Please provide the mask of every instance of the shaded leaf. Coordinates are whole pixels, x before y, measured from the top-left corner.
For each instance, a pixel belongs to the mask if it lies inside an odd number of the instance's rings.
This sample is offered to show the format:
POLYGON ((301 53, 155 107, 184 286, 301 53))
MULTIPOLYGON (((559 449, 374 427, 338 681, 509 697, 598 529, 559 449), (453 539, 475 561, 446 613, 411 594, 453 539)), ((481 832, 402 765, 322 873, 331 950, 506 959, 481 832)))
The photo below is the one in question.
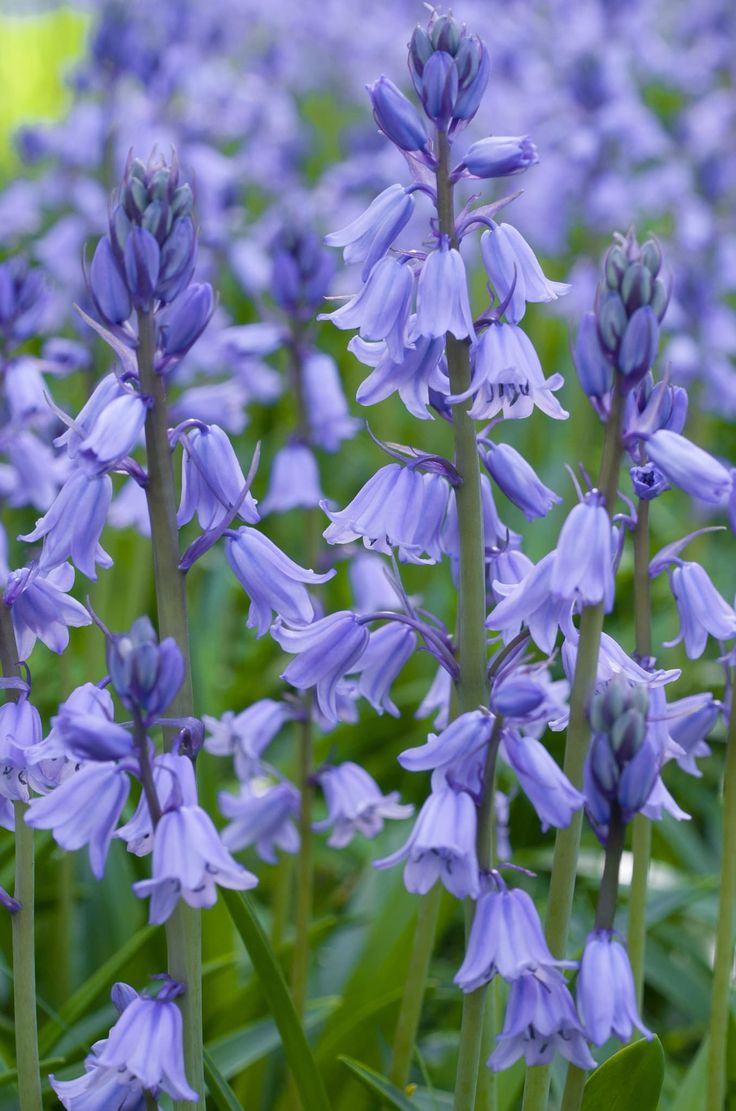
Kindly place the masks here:
POLYGON ((218 1069, 210 1053, 205 1048, 203 1052, 204 1071, 209 1097, 220 1111, 244 1111, 231 1087, 218 1069))
POLYGON ((583 1095, 582 1111, 631 1111, 632 1107, 639 1111, 657 1111, 664 1075, 664 1055, 660 1041, 656 1037, 649 1041, 642 1039, 621 1049, 596 1069, 585 1084, 583 1095))
POLYGON ((379 1073, 351 1057, 340 1056, 339 1060, 351 1071, 363 1086, 373 1093, 380 1096, 393 1107, 401 1111, 417 1111, 417 1104, 410 1099, 404 1092, 379 1073))

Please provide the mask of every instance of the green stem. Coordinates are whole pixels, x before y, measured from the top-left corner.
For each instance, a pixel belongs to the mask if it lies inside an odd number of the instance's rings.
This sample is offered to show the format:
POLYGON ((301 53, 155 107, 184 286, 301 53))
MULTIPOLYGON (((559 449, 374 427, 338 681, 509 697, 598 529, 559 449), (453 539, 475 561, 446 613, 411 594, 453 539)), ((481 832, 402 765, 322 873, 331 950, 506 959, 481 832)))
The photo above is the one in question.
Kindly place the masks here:
POLYGON ((403 1088, 408 1082, 416 1035, 420 1019, 425 987, 430 965, 442 895, 442 887, 438 884, 426 895, 420 899, 417 919, 405 982, 405 989, 403 994, 395 1032, 389 1077, 396 1086, 403 1088))
MULTIPOLYGON (((574 786, 581 788, 583 769, 590 739, 590 729, 587 717, 588 702, 595 685, 604 615, 603 603, 584 608, 581 616, 578 647, 570 700, 570 711, 563 764, 564 773, 574 786)), ((566 946, 573 900, 583 816, 580 810, 573 815, 569 826, 557 831, 551 874, 546 926, 547 941, 554 956, 563 958, 566 946)), ((624 400, 617 388, 613 393, 611 409, 607 423, 599 477, 598 488, 604 495, 609 517, 613 513, 623 448, 621 440, 624 400)), ((547 1107, 550 1079, 550 1066, 536 1066, 527 1070, 522 1111, 543 1111, 547 1107)))
MULTIPOLYGON (((35 972, 34 842, 32 829, 24 823, 27 804, 17 800, 14 804, 15 830, 15 879, 14 896, 21 908, 12 914, 13 977, 16 1060, 20 1106, 23 1111, 41 1111, 42 1103, 37 1032, 35 972)), ((20 675, 17 650, 10 609, 0 601, 0 661, 4 678, 20 675)), ((9 688, 5 694, 9 700, 18 700, 19 690, 9 688)))
MULTIPOLYGON (((185 579, 179 568, 179 545, 176 518, 176 492, 168 436, 168 414, 165 379, 155 371, 155 325, 153 314, 138 312, 139 338, 137 361, 142 392, 152 399, 145 423, 148 480, 146 490, 150 522, 159 628, 159 637, 171 636, 176 640, 186 663, 184 681, 170 709, 171 716, 193 716, 194 709, 191 673, 185 579)), ((180 1002, 184 1023, 184 1053, 187 1079, 201 1097, 197 1102, 175 1101, 175 1111, 189 1111, 193 1108, 204 1108, 201 947, 201 916, 199 911, 189 907, 180 900, 166 924, 168 969, 171 976, 187 986, 180 1002)), ((166 739, 167 746, 171 744, 173 732, 166 739)))
POLYGON ((298 784, 300 792, 299 830, 300 846, 296 866, 297 875, 296 894, 295 933, 292 973, 292 995, 297 1013, 302 1017, 306 1000, 309 964, 309 929, 312 915, 314 871, 312 817, 314 789, 311 782, 313 767, 312 698, 307 695, 303 700, 304 718, 299 724, 299 755, 298 784))
MULTIPOLYGON (((633 974, 638 1008, 642 1007, 645 962, 647 889, 651 855, 652 827, 651 821, 641 814, 634 817, 632 838, 633 868, 629 902, 628 949, 633 974)), ((649 502, 639 500, 637 510, 637 523, 634 532, 634 597, 636 652, 640 659, 650 658, 652 651, 651 616, 651 595, 649 573, 650 540, 649 527, 649 502)))
POLYGON ((707 1082, 707 1111, 722 1111, 725 1102, 731 982, 734 956, 734 906, 736 902, 736 667, 731 672, 731 701, 724 776, 723 845, 721 861, 720 890, 710 1018, 707 1082))

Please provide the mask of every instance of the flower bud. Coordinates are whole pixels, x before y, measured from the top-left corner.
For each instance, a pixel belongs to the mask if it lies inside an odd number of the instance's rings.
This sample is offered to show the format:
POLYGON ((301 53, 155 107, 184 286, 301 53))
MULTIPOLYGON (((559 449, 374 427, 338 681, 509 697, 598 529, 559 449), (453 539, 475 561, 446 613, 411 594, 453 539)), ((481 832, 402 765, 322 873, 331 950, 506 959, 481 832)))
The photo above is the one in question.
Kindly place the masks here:
POLYGON ((482 179, 510 176, 522 172, 539 161, 536 148, 528 136, 496 136, 474 142, 463 157, 463 164, 472 175, 482 179))
POLYGON ((616 353, 620 341, 626 329, 628 318, 621 296, 617 292, 611 291, 604 294, 599 304, 597 314, 598 334, 604 349, 612 353, 616 353))
POLYGON ((633 757, 641 746, 646 732, 646 720, 636 709, 630 708, 620 715, 614 723, 609 734, 611 746, 619 762, 627 761, 633 757))
POLYGON ((650 304, 660 323, 666 312, 669 303, 670 293, 670 286, 658 277, 653 284, 650 304))
POLYGON ((628 322, 623 336, 617 361, 618 370, 627 378, 627 386, 632 386, 648 373, 656 357, 659 338, 659 330, 657 320, 651 306, 646 305, 635 310, 628 322))
POLYGON ((618 244, 614 244, 607 253, 605 258, 603 267, 606 280, 608 287, 612 290, 618 290, 627 267, 627 263, 626 256, 622 248, 618 244))
POLYGON ((190 349, 205 329, 212 315, 214 308, 214 296, 212 288, 208 283, 190 285, 167 312, 166 316, 160 327, 160 343, 163 355, 181 357, 190 349))
POLYGON ((151 233, 140 227, 134 227, 127 240, 124 251, 126 282, 134 304, 145 313, 152 308, 153 296, 158 280, 160 264, 160 251, 158 243, 151 233))
POLYGON ((430 37, 432 45, 435 51, 444 51, 454 55, 460 46, 462 32, 453 16, 445 13, 434 20, 430 29, 430 37))
POLYGON ((422 150, 426 147, 428 140, 422 121, 412 104, 389 78, 381 76, 377 81, 367 87, 372 103, 374 117, 378 126, 384 133, 399 149, 409 152, 422 150))
POLYGON ((641 263, 650 271, 652 278, 656 278, 661 268, 662 262, 662 251, 656 239, 651 238, 643 244, 641 251, 641 263))
POLYGON ((435 51, 424 67, 422 82, 421 98, 426 114, 440 130, 446 131, 452 118, 455 100, 458 92, 458 76, 453 57, 443 51, 435 51))
POLYGON ((139 714, 146 725, 161 714, 175 697, 184 678, 184 661, 181 652, 173 638, 167 638, 159 644, 157 636, 149 619, 143 616, 135 621, 129 633, 115 636, 108 642, 107 661, 112 684, 122 703, 133 712, 139 714))
POLYGON ((653 278, 650 270, 638 261, 629 265, 621 281, 621 295, 628 313, 634 313, 639 307, 649 304, 653 289, 653 278))
POLYGON ((130 296, 125 282, 115 259, 109 238, 105 236, 98 243, 89 271, 89 286, 91 295, 99 312, 109 324, 121 324, 129 318, 132 308, 130 296))
POLYGON ((663 474, 654 464, 650 462, 642 466, 635 466, 630 469, 630 475, 634 492, 639 499, 646 501, 652 500, 670 488, 669 484, 663 474))
POLYGON ((611 389, 613 377, 613 367, 601 347, 597 327, 596 314, 589 311, 583 318, 578 334, 574 354, 574 361, 581 386, 588 397, 597 398, 605 396, 611 389))

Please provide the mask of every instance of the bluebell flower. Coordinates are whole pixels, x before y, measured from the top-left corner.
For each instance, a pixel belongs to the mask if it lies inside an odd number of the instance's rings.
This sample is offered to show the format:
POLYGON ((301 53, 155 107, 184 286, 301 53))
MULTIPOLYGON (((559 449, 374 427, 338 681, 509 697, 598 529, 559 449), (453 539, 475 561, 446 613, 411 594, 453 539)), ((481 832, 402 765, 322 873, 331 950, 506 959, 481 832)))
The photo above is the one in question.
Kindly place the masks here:
POLYGON ((382 75, 377 81, 367 86, 373 109, 374 118, 381 131, 401 150, 409 152, 424 150, 428 142, 426 131, 419 115, 409 100, 405 97, 391 80, 382 75))
POLYGON ((501 411, 506 419, 522 419, 530 416, 535 407, 554 419, 566 419, 569 414, 562 408, 552 394, 563 385, 562 376, 556 374, 545 380, 538 356, 530 340, 520 328, 510 323, 492 323, 479 337, 471 350, 473 373, 470 391, 474 397, 469 413, 475 419, 490 419, 501 411))
POLYGON ((514 448, 507 444, 493 444, 485 442, 482 458, 487 470, 502 491, 524 514, 529 521, 546 516, 554 504, 561 503, 562 498, 544 484, 531 466, 514 448))
POLYGON ((205 330, 213 314, 216 304, 214 293, 210 283, 193 283, 180 294, 174 303, 165 309, 157 319, 158 341, 161 353, 160 362, 157 367, 160 371, 167 370, 170 363, 183 357, 193 346, 205 330))
POLYGON ((379 611, 389 610, 398 612, 402 611, 404 603, 394 584, 389 562, 381 556, 364 550, 358 550, 352 557, 349 564, 348 572, 354 600, 354 612, 362 614, 370 614, 379 611))
POLYGON ((85 1075, 72 1081, 60 1081, 50 1075, 51 1084, 66 1111, 141 1111, 147 1106, 143 1092, 149 1093, 155 1098, 165 1092, 174 1100, 198 1101, 198 1095, 187 1082, 184 1063, 182 1014, 174 1000, 182 988, 170 980, 156 998, 139 995, 126 984, 116 984, 113 990, 113 1000, 122 1012, 106 1038, 96 1043, 85 1062, 85 1075))
POLYGON ((530 246, 516 228, 508 224, 497 224, 491 221, 491 228, 482 234, 480 243, 483 261, 499 302, 506 304, 505 315, 515 325, 523 318, 527 302, 552 302, 569 291, 569 284, 550 280, 546 278, 530 246))
POLYGON ((42 317, 48 305, 49 295, 41 270, 30 268, 22 257, 5 258, 0 265, 0 331, 7 346, 11 347, 20 344, 37 332, 42 317))
POLYGON ((302 387, 311 444, 329 452, 337 451, 342 441, 354 437, 361 423, 350 415, 340 379, 339 371, 334 359, 322 352, 313 351, 305 357, 302 368, 302 387))
POLYGON ((134 449, 140 439, 148 408, 148 401, 140 394, 131 390, 125 390, 109 401, 102 412, 98 414, 84 439, 80 442, 76 453, 87 471, 93 474, 109 471, 134 449))
POLYGON ((415 651, 417 636, 413 629, 397 622, 389 622, 370 633, 368 644, 357 665, 358 678, 356 686, 356 693, 367 700, 379 715, 385 711, 397 718, 400 712, 390 695, 390 688, 399 673, 415 651))
POLYGON ((584 607, 602 602, 607 613, 612 608, 614 597, 614 577, 613 573, 614 537, 610 519, 602 497, 597 491, 592 491, 584 500, 572 509, 561 530, 551 567, 550 590, 556 597, 569 601, 579 601, 584 607))
POLYGON ((595 312, 588 312, 583 317, 579 328, 574 350, 574 361, 581 387, 587 396, 592 399, 601 399, 609 393, 613 384, 613 364, 601 345, 598 333, 597 319, 595 312))
POLYGON ((708 756, 712 752, 706 741, 721 712, 721 706, 709 692, 699 695, 694 695, 669 703, 668 710, 671 717, 668 723, 669 734, 681 751, 675 758, 680 769, 698 778, 702 774, 695 762, 696 758, 708 756))
POLYGON ((334 512, 322 506, 332 522, 323 535, 329 544, 345 544, 362 537, 365 547, 386 554, 396 547, 399 559, 415 563, 437 562, 441 557, 440 539, 447 509, 450 488, 443 476, 432 474, 423 474, 414 468, 393 463, 375 473, 344 510, 334 512))
POLYGON ((47 736, 41 743, 30 750, 29 755, 34 761, 51 760, 60 761, 66 764, 73 753, 66 746, 64 735, 67 724, 77 718, 87 721, 92 718, 98 718, 104 730, 108 723, 114 722, 114 706, 110 691, 87 681, 73 690, 67 698, 59 705, 58 713, 51 717, 51 728, 47 736))
POLYGON ((196 513, 201 528, 206 531, 215 529, 225 521, 231 519, 234 507, 240 503, 238 517, 249 524, 254 524, 260 519, 256 503, 249 491, 243 500, 242 495, 246 480, 228 435, 217 424, 194 427, 187 433, 183 443, 181 497, 176 523, 180 526, 190 521, 196 513))
POLYGON ((133 713, 139 715, 145 725, 160 717, 174 699, 183 681, 185 670, 184 657, 174 638, 166 637, 160 643, 150 620, 146 617, 137 618, 128 633, 114 635, 108 640, 106 657, 112 685, 121 702, 133 713))
POLYGON ((295 718, 297 711, 292 705, 268 698, 258 700, 237 714, 227 710, 219 720, 205 714, 202 719, 207 731, 204 743, 205 750, 217 756, 233 755, 236 773, 241 780, 247 781, 258 771, 262 754, 285 723, 295 718))
POLYGON ((114 721, 112 701, 109 694, 90 684, 86 684, 59 706, 59 712, 52 720, 54 738, 58 740, 68 758, 80 761, 105 762, 118 760, 133 753, 134 747, 133 737, 127 729, 114 721))
POLYGON ((295 224, 283 224, 270 244, 272 266, 270 287, 273 298, 282 310, 297 320, 311 320, 326 294, 335 270, 335 261, 332 253, 326 250, 316 233, 295 224))
POLYGON ((349 611, 339 611, 302 628, 290 629, 277 622, 272 629, 272 635, 285 651, 297 656, 287 666, 281 677, 299 690, 315 687, 318 707, 328 722, 336 723, 339 719, 337 700, 338 696, 338 684, 348 672, 354 670, 369 642, 369 630, 349 611))
POLYGON ((227 530, 225 544, 226 556, 233 572, 251 600, 247 624, 249 628, 256 628, 259 637, 268 632, 274 611, 291 625, 308 625, 314 617, 314 610, 305 585, 324 583, 335 575, 334 569, 322 575, 301 567, 289 558, 270 540, 254 528, 243 527, 236 531, 227 530))
POLYGON ((669 647, 684 641, 687 658, 696 659, 703 655, 709 634, 719 640, 730 640, 736 636, 736 611, 720 595, 704 568, 695 562, 681 562, 670 571, 670 583, 680 619, 680 631, 675 639, 665 643, 669 647))
MULTIPOLYGON (((165 811, 180 806, 198 806, 197 790, 191 758, 174 751, 154 755, 152 762, 152 776, 154 789, 161 810, 165 811)), ((147 855, 152 851, 154 828, 145 792, 141 792, 137 806, 130 819, 116 830, 114 837, 125 842, 128 852, 140 857, 147 855)))
POLYGON ((569 691, 569 685, 566 680, 553 680, 547 667, 543 665, 525 665, 520 662, 496 675, 491 692, 491 711, 504 717, 508 723, 517 726, 524 725, 528 730, 531 726, 557 719, 568 709, 565 700, 569 691))
POLYGON ((570 782, 541 742, 529 735, 523 735, 513 729, 505 729, 502 736, 501 753, 516 775, 524 792, 539 816, 544 831, 550 827, 563 828, 569 825, 574 813, 584 805, 585 797, 570 782))
POLYGON ((154 293, 158 283, 161 265, 161 252, 157 238, 144 228, 133 226, 129 232, 124 246, 123 261, 126 284, 135 308, 148 313, 153 307, 154 293))
POLYGON ((727 501, 733 486, 732 477, 727 468, 711 455, 676 432, 661 428, 646 439, 646 452, 649 457, 672 484, 682 489, 691 496, 706 503, 719 505, 727 501))
POLYGON ((294 441, 280 449, 274 457, 271 465, 268 492, 260 507, 262 516, 272 513, 284 513, 296 508, 316 508, 324 498, 320 485, 319 471, 316 459, 310 448, 305 444, 294 441))
POLYGON ((54 443, 57 447, 65 446, 70 458, 76 459, 81 445, 90 435, 98 422, 104 415, 109 406, 116 400, 124 396, 127 392, 115 373, 109 373, 99 381, 74 420, 64 432, 55 438, 54 443))
POLYGON ((31 704, 24 690, 16 700, 6 701, 0 708, 0 795, 9 800, 28 802, 30 797, 29 786, 40 786, 33 773, 33 765, 38 762, 37 752, 42 738, 41 719, 37 709, 31 704))
POLYGON ((96 579, 95 564, 108 568, 113 562, 99 544, 99 538, 104 527, 112 495, 112 484, 109 475, 88 475, 77 471, 69 477, 45 515, 37 521, 33 531, 18 537, 28 543, 33 543, 43 538, 44 543, 39 561, 41 573, 47 571, 70 559, 79 570, 92 580, 96 579))
POLYGON ((227 849, 234 851, 254 845, 260 858, 270 864, 279 863, 275 849, 288 853, 295 853, 299 851, 300 838, 295 822, 300 810, 300 794, 292 784, 285 781, 276 783, 270 782, 264 777, 258 777, 241 784, 238 796, 223 792, 217 796, 221 812, 229 821, 222 832, 222 841, 227 849))
POLYGON ((511 640, 524 624, 528 627, 533 641, 545 653, 552 653, 559 628, 568 626, 573 603, 552 594, 551 582, 555 551, 545 556, 518 583, 508 584, 493 580, 493 593, 502 597, 486 621, 487 628, 502 632, 506 641, 511 640))
POLYGON ((324 241, 329 247, 344 247, 343 256, 346 263, 363 263, 362 278, 365 282, 373 267, 385 254, 411 217, 414 207, 414 197, 399 183, 388 187, 373 200, 366 211, 345 227, 326 236, 324 241))
POLYGON ((617 368, 624 377, 627 389, 642 379, 650 370, 656 358, 659 339, 659 328, 657 317, 649 304, 638 307, 630 316, 623 335, 617 359, 617 368))
POLYGON ((89 625, 92 619, 84 606, 68 594, 74 581, 74 570, 70 564, 63 563, 42 575, 36 564, 9 573, 3 597, 4 604, 10 606, 19 660, 27 660, 38 638, 51 650, 60 654, 66 649, 69 641, 69 628, 89 625))
POLYGON ((502 883, 498 889, 491 888, 483 892, 478 899, 467 943, 465 958, 453 981, 465 992, 475 991, 498 975, 510 982, 539 968, 575 968, 577 963, 555 959, 548 948, 540 918, 533 901, 521 888, 509 889, 502 883))
POLYGON ((459 88, 458 73, 453 57, 444 50, 435 50, 423 65, 420 96, 426 114, 439 130, 447 131, 453 116, 453 111, 459 88))
POLYGON ((536 148, 528 136, 494 136, 477 141, 470 146, 458 168, 466 168, 472 176, 483 179, 510 176, 524 171, 539 161, 536 148))
POLYGON ((432 338, 439 338, 449 332, 458 339, 476 339, 468 294, 467 280, 464 263, 460 252, 450 245, 447 237, 443 235, 438 248, 428 254, 420 273, 417 289, 417 310, 413 328, 416 335, 432 338))
POLYGON ((388 255, 376 263, 359 293, 333 312, 320 314, 319 320, 330 320, 341 330, 357 328, 361 337, 366 340, 385 340, 392 357, 398 361, 403 357, 407 327, 414 287, 413 271, 406 263, 388 255))
POLYGON ((477 818, 475 805, 469 794, 444 786, 433 791, 422 807, 407 842, 396 852, 374 863, 375 867, 384 869, 405 860, 404 882, 408 891, 415 894, 426 894, 438 879, 457 898, 476 898, 479 893, 479 875, 476 847, 477 818))
POLYGON ((514 981, 511 986, 502 1032, 498 1036, 498 1045, 488 1061, 489 1067, 495 1071, 506 1069, 522 1056, 529 1066, 549 1064, 557 1052, 579 1068, 586 1070, 595 1068, 595 1062, 591 1055, 571 996, 561 973, 555 969, 539 967, 535 972, 523 975, 514 981))
POLYGON ((33 799, 25 816, 26 824, 34 828, 50 829, 57 843, 67 851, 74 851, 88 844, 91 870, 97 879, 102 878, 110 842, 131 788, 129 778, 123 766, 112 762, 88 763, 66 779, 47 796, 33 799))
POLYGON ((652 462, 638 466, 630 467, 630 474, 633 490, 637 497, 645 501, 652 500, 671 488, 665 477, 652 462))
POLYGON ((427 743, 421 746, 405 750, 399 755, 398 762, 409 771, 419 771, 442 768, 456 761, 460 762, 477 752, 483 753, 490 738, 494 722, 493 716, 481 709, 460 714, 437 735, 430 733, 427 743))
POLYGON ((465 125, 476 113, 487 84, 490 66, 487 48, 478 36, 469 34, 464 26, 457 23, 452 15, 433 13, 427 29, 416 27, 409 45, 409 64, 414 86, 430 119, 445 130, 450 123, 453 131, 460 125, 465 125))
POLYGON ((342 848, 349 844, 357 832, 371 841, 381 832, 386 819, 404 819, 411 815, 414 808, 410 805, 401 805, 397 790, 383 796, 375 781, 363 768, 352 762, 346 762, 339 765, 323 767, 315 776, 324 794, 328 812, 326 818, 313 824, 313 830, 320 832, 331 829, 327 844, 334 848, 342 848))
POLYGON ((587 1036, 595 1045, 602 1046, 611 1036, 628 1043, 635 1027, 649 1040, 654 1036, 643 1024, 638 1012, 633 976, 625 947, 613 937, 612 930, 597 929, 588 935, 584 949, 576 987, 577 1006, 579 1015, 587 1036))
MULTIPOLYGON (((443 369, 444 337, 417 336, 412 346, 405 349, 399 362, 394 359, 384 343, 368 343, 355 336, 347 347, 362 363, 375 368, 357 389, 356 400, 361 404, 367 406, 379 403, 398 391, 400 398, 409 412, 419 420, 433 419, 428 409, 430 390, 446 392, 448 381, 443 369)), ((409 317, 409 331, 413 330, 415 318, 409 317)))

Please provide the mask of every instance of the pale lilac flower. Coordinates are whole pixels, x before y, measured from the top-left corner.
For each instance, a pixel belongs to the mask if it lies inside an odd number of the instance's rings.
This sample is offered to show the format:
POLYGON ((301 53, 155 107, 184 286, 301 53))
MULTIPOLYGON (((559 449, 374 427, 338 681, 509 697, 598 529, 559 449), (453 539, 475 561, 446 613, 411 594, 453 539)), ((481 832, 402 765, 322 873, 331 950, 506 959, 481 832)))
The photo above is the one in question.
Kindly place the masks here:
POLYGON ((108 639, 106 657, 112 685, 124 706, 138 716, 146 726, 160 717, 174 699, 184 679, 186 661, 174 637, 166 637, 160 642, 149 618, 141 617, 134 621, 129 632, 114 635, 108 639))
POLYGON ((610 520, 601 495, 595 490, 570 511, 561 531, 551 567, 550 588, 553 595, 568 602, 579 601, 584 607, 603 602, 606 613, 612 608, 614 597, 613 559, 614 555, 614 536, 610 520))
POLYGON ((324 794, 328 812, 326 818, 313 824, 314 831, 332 830, 327 843, 334 848, 342 848, 349 844, 357 832, 371 841, 382 831, 385 819, 405 819, 413 813, 413 806, 400 804, 398 791, 394 791, 384 796, 373 778, 360 766, 351 761, 338 765, 325 767, 317 773, 316 778, 324 794))
POLYGON ((595 1063, 587 1046, 584 1033, 575 1011, 574 1003, 561 973, 555 969, 538 967, 535 972, 523 975, 512 983, 502 1032, 498 1037, 498 1045, 488 1061, 489 1067, 495 1071, 506 1069, 522 1056, 529 1066, 549 1064, 558 1052, 573 1064, 584 1070, 595 1069, 595 1063))
POLYGON ((254 845, 260 858, 270 864, 277 864, 276 848, 287 853, 295 853, 299 851, 300 838, 294 819, 298 817, 300 808, 300 794, 290 782, 271 783, 264 778, 256 778, 241 784, 238 796, 223 792, 217 796, 221 812, 230 822, 222 831, 222 841, 227 849, 234 851, 254 845))
POLYGON ((391 80, 381 74, 378 80, 367 86, 373 109, 374 118, 381 131, 400 149, 406 151, 421 151, 427 144, 428 140, 421 118, 414 107, 391 80))
POLYGON ((66 649, 69 641, 69 628, 89 625, 92 619, 84 606, 68 594, 74 581, 74 569, 69 563, 62 563, 42 576, 36 564, 11 572, 7 580, 3 601, 11 610, 19 660, 27 660, 37 640, 41 640, 50 650, 60 654, 66 649))
POLYGON ((487 712, 477 710, 463 713, 459 715, 437 735, 429 734, 427 743, 421 746, 405 750, 399 755, 398 760, 402 767, 410 771, 419 771, 442 768, 456 761, 461 761, 480 751, 484 751, 492 733, 494 718, 487 712))
POLYGON ((314 454, 306 444, 293 442, 280 449, 274 457, 271 467, 268 492, 260 507, 262 515, 287 512, 295 508, 314 508, 320 504, 324 496, 321 490, 318 466, 314 454))
POLYGON ((286 703, 267 698, 259 700, 237 714, 227 710, 219 720, 205 714, 202 720, 208 732, 203 747, 214 756, 234 755, 236 773, 241 780, 247 781, 258 771, 262 754, 285 723, 296 718, 296 708, 286 703))
MULTIPOLYGON (((152 762, 153 784, 161 810, 165 811, 178 806, 196 806, 198 801, 196 784, 191 758, 172 751, 156 755, 152 762)), ((128 851, 137 856, 145 856, 151 852, 153 845, 153 825, 145 793, 142 791, 136 809, 128 822, 118 828, 113 836, 125 842, 128 851)))
POLYGON ((420 811, 411 834, 404 846, 392 854, 374 863, 376 868, 387 868, 405 860, 404 881, 408 891, 417 894, 426 894, 439 879, 456 898, 477 898, 479 891, 479 874, 476 850, 476 835, 477 819, 475 803, 465 791, 456 792, 447 786, 432 792, 420 811))
POLYGON ((79 570, 92 580, 96 579, 95 563, 105 567, 111 566, 112 561, 100 546, 99 539, 104 526, 112 495, 112 484, 109 475, 88 475, 78 471, 69 477, 46 514, 37 521, 33 531, 19 538, 30 544, 43 538, 43 546, 39 562, 41 572, 47 571, 70 559, 79 570))
POLYGON ((524 792, 538 814, 544 831, 550 826, 563 828, 569 825, 574 813, 584 805, 585 797, 570 782, 541 742, 530 736, 509 729, 504 731, 501 748, 501 754, 514 771, 524 792))
POLYGON ((729 640, 736 636, 736 612, 722 597, 716 589, 704 568, 695 562, 683 562, 673 568, 670 573, 671 589, 676 602, 680 620, 680 632, 675 639, 666 643, 667 648, 684 640, 686 655, 691 659, 698 659, 705 649, 709 634, 719 640, 729 640))
POLYGON ((554 397, 553 392, 561 388, 563 381, 558 373, 546 380, 537 354, 530 340, 520 328, 510 323, 493 323, 481 334, 471 349, 473 376, 469 393, 475 398, 469 412, 474 419, 490 419, 501 412, 506 419, 521 419, 530 416, 535 406, 554 419, 566 419, 569 415, 554 397))
POLYGON ((302 369, 302 387, 311 443, 328 452, 336 452, 342 441, 354 437, 361 423, 350 415, 341 384, 339 370, 333 358, 323 352, 313 351, 304 358, 302 369))
POLYGON ((396 622, 390 622, 370 633, 368 645, 360 658, 357 669, 359 676, 356 686, 356 693, 367 700, 379 715, 385 711, 397 718, 400 712, 390 695, 391 686, 404 665, 411 657, 416 646, 416 633, 409 626, 396 622))
POLYGON ((470 146, 461 163, 473 176, 484 179, 509 176, 522 172, 538 162, 537 149, 527 136, 494 136, 477 141, 470 146))
POLYGON ((553 595, 551 591, 551 583, 555 552, 547 555, 517 583, 508 584, 493 580, 493 593, 502 596, 486 621, 486 625, 489 629, 502 631, 505 641, 511 640, 518 632, 523 624, 528 626, 532 638, 542 652, 549 653, 553 650, 558 630, 568 626, 573 603, 553 595))
MULTIPOLYGON (((405 349, 399 361, 394 358, 384 342, 369 343, 356 336, 348 343, 348 348, 364 365, 375 368, 357 389, 356 399, 361 405, 368 406, 381 402, 397 391, 407 410, 416 418, 422 420, 434 419, 428 409, 430 388, 440 393, 447 393, 448 381, 443 366, 444 336, 434 338, 417 335, 412 346, 405 349)), ((409 331, 413 332, 415 318, 409 317, 409 331)))
POLYGON ((338 685, 345 675, 355 668, 369 642, 369 630, 349 611, 339 611, 302 628, 290 629, 277 622, 272 629, 272 635, 285 651, 296 655, 282 674, 282 678, 298 689, 316 688, 316 698, 319 709, 327 721, 335 724, 340 718, 338 711, 338 685))
POLYGON ((7 700, 0 708, 0 795, 10 800, 28 802, 30 797, 29 785, 36 786, 32 768, 37 761, 36 754, 42 738, 42 724, 38 711, 28 700, 27 694, 24 690, 16 700, 7 700))
POLYGON ((544 484, 531 466, 510 444, 493 444, 484 442, 483 461, 487 470, 502 491, 524 514, 530 521, 547 515, 553 505, 561 503, 563 499, 544 484))
POLYGON ((720 505, 727 501, 733 488, 733 479, 728 469, 711 455, 676 432, 668 429, 660 429, 646 439, 646 453, 669 481, 693 497, 710 504, 720 505))
MULTIPOLYGON (((495 504, 490 479, 485 475, 480 475, 484 545, 487 552, 497 546, 520 546, 521 536, 507 527, 500 519, 495 504)), ((459 560, 460 547, 457 514, 456 492, 451 487, 446 516, 441 539, 443 551, 455 562, 459 560)))
POLYGON ((387 256, 380 260, 373 268, 360 292, 345 304, 331 313, 321 314, 318 319, 330 320, 341 330, 357 328, 363 340, 385 340, 392 356, 397 362, 402 358, 405 345, 405 337, 415 282, 410 267, 392 256, 387 256))
POLYGON ((88 473, 97 474, 110 470, 137 445, 144 425, 149 402, 138 393, 130 390, 124 390, 109 402, 98 416, 87 435, 78 446, 78 455, 88 473))
POLYGON ((176 522, 180 527, 191 520, 196 513, 201 528, 206 531, 216 528, 231 517, 235 506, 239 504, 238 517, 249 524, 254 524, 260 519, 255 501, 249 492, 242 498, 246 480, 227 434, 216 423, 205 427, 196 426, 187 433, 183 444, 181 498, 176 522))
POLYGON ((414 204, 413 196, 399 183, 388 187, 373 200, 366 211, 345 227, 326 236, 324 241, 329 247, 344 247, 343 258, 347 264, 364 262, 362 277, 365 282, 373 266, 384 255, 412 215, 414 204))
POLYGON ((570 284, 548 280, 530 246, 513 225, 491 223, 491 228, 481 236, 481 252, 484 264, 495 290, 499 302, 506 303, 506 317, 512 324, 518 324, 524 315, 527 302, 552 302, 569 291, 570 284))
POLYGON ((649 1040, 654 1036, 643 1024, 638 1012, 633 976, 625 947, 614 938, 611 930, 597 929, 588 935, 583 954, 576 989, 578 1012, 587 1036, 595 1045, 602 1046, 612 1035, 625 1043, 629 1041, 635 1027, 649 1040))
POLYGON ((450 247, 447 237, 443 237, 439 248, 429 253, 422 267, 417 286, 417 312, 413 327, 417 336, 439 338, 449 332, 458 339, 475 339, 473 319, 469 302, 466 273, 462 256, 456 248, 450 247))

